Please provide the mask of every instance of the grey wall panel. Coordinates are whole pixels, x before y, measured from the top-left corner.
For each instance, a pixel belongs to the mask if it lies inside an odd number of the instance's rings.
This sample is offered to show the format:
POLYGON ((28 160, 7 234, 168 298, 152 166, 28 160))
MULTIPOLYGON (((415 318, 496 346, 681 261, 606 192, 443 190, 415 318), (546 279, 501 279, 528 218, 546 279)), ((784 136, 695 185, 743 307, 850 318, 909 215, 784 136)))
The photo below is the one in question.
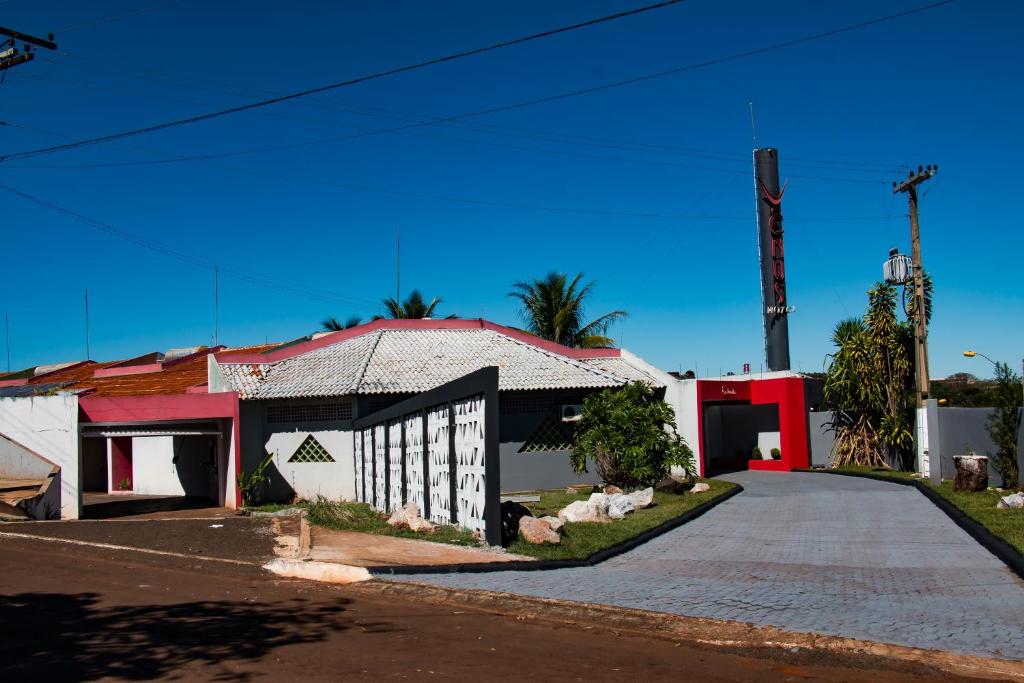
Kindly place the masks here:
POLYGON ((504 442, 500 443, 501 487, 503 492, 557 489, 576 484, 595 484, 600 482, 600 477, 591 463, 588 464, 589 472, 578 476, 572 469, 569 451, 557 451, 534 453, 517 453, 523 442, 518 442, 504 442))
POLYGON ((810 462, 812 466, 829 466, 831 461, 831 453, 835 437, 834 433, 828 429, 832 415, 831 411, 809 412, 810 462))
MULTIPOLYGON (((941 452, 940 457, 941 477, 949 479, 955 478, 955 468, 952 456, 968 453, 970 449, 979 454, 993 457, 997 450, 987 431, 987 420, 992 408, 969 408, 947 407, 939 409, 939 419, 941 452)), ((1003 486, 1002 478, 989 461, 989 480, 991 486, 1003 486)), ((1024 424, 1018 434, 1018 468, 1024 463, 1022 448, 1024 441, 1024 424)))

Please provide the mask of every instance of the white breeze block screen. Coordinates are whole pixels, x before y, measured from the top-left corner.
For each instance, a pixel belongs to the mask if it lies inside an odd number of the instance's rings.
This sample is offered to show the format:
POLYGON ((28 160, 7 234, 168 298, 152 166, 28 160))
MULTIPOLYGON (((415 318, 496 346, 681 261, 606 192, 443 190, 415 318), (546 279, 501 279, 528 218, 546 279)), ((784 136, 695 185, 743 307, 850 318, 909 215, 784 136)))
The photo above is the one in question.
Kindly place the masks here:
POLYGON ((497 367, 488 367, 355 421, 354 430, 357 483, 357 499, 388 513, 410 502, 417 503, 424 517, 438 523, 456 525, 477 532, 490 543, 496 545, 501 543, 499 491, 497 367))

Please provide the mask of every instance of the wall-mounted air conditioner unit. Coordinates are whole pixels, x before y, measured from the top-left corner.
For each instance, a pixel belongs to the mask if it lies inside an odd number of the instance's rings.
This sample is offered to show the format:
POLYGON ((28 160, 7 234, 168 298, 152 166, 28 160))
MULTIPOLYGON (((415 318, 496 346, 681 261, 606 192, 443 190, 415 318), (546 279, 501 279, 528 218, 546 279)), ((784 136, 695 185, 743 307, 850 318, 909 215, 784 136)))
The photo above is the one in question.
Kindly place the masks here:
POLYGON ((581 420, 583 406, 580 404, 564 404, 560 406, 561 421, 566 422, 575 422, 581 420))

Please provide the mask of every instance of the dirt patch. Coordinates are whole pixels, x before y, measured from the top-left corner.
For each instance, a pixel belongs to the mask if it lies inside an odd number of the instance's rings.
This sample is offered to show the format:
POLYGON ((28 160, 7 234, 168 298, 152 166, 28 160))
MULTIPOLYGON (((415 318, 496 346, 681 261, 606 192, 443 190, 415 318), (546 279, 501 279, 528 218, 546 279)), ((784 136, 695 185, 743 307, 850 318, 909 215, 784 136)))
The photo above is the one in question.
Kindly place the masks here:
POLYGON ((57 521, 51 522, 0 524, 0 531, 35 536, 114 545, 176 553, 199 557, 207 557, 261 563, 275 556, 275 540, 270 520, 235 516, 216 519, 169 519, 134 521, 111 520, 95 521, 57 521))

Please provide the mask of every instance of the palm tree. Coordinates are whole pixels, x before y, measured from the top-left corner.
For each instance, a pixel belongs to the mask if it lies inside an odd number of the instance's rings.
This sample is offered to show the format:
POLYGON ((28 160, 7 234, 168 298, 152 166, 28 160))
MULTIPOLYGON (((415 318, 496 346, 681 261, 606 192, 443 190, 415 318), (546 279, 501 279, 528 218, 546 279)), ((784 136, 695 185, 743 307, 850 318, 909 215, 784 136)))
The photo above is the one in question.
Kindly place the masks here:
POLYGON ((833 409, 832 427, 836 434, 832 456, 833 467, 851 464, 887 468, 890 461, 897 461, 912 447, 910 390, 913 378, 911 366, 912 332, 908 323, 900 321, 896 314, 896 292, 891 286, 879 283, 868 292, 868 307, 864 318, 854 318, 842 321, 835 328, 832 339, 838 350, 832 356, 824 384, 825 397, 833 409))
POLYGON ((322 331, 333 332, 348 329, 362 324, 361 318, 354 316, 350 317, 343 322, 339 321, 335 316, 330 316, 321 321, 322 331))
MULTIPOLYGON (((374 317, 377 319, 384 318, 401 319, 423 319, 432 317, 437 306, 442 302, 442 298, 434 297, 428 305, 419 290, 413 290, 407 298, 401 303, 394 297, 390 297, 382 301, 387 315, 374 317)), ((458 317, 452 314, 445 317, 449 320, 458 317)))
POLYGON ((584 324, 584 306, 595 285, 594 281, 581 285, 583 273, 578 273, 570 282, 566 274, 552 271, 543 278, 514 284, 509 296, 519 299, 522 304, 520 315, 528 331, 542 338, 572 347, 585 348, 607 348, 613 346, 614 340, 607 336, 607 330, 613 322, 627 316, 626 311, 616 310, 602 315, 584 324))

